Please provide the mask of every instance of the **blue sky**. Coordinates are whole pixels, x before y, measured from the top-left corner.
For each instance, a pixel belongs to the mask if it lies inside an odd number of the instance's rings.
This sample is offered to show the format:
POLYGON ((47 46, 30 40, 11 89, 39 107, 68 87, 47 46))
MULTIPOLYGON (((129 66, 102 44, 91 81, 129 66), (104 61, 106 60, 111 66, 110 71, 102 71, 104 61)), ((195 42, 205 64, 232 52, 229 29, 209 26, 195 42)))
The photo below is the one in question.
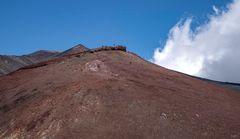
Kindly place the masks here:
POLYGON ((77 44, 82 44, 87 47, 92 48, 104 45, 122 44, 127 46, 129 50, 134 52, 146 59, 151 59, 156 48, 160 47, 162 43, 166 40, 170 29, 182 18, 191 16, 196 19, 197 24, 204 22, 209 14, 213 13, 212 7, 214 5, 218 7, 223 7, 232 0, 145 0, 123 0, 119 1, 107 0, 49 0, 26 0, 22 1, 16 0, 0 0, 0 54, 13 54, 18 55, 30 53, 37 50, 65 50, 77 44))

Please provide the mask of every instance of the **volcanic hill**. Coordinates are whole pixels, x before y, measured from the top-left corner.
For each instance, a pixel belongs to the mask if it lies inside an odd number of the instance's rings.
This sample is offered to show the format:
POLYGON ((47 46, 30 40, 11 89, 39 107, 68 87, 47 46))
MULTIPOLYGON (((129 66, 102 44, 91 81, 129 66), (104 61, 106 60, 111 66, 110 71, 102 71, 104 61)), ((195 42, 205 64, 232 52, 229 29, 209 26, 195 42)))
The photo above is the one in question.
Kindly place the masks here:
POLYGON ((84 52, 85 51, 90 50, 81 44, 79 44, 65 51, 61 52, 44 50, 37 51, 33 53, 26 55, 19 56, 11 55, 13 56, 4 55, 0 55, 0 76, 15 71, 20 68, 37 63, 44 61, 53 59, 76 53, 84 52))
POLYGON ((74 53, 38 63, 25 67, 6 75, 0 76, 0 138, 53 138, 57 139, 68 138, 66 139, 75 138, 91 139, 95 138, 106 139, 122 139, 126 138, 131 139, 193 139, 197 138, 202 139, 221 139, 240 138, 240 93, 236 91, 176 72, 169 70, 146 61, 134 54, 126 51, 125 47, 119 46, 117 47, 106 47, 74 53))

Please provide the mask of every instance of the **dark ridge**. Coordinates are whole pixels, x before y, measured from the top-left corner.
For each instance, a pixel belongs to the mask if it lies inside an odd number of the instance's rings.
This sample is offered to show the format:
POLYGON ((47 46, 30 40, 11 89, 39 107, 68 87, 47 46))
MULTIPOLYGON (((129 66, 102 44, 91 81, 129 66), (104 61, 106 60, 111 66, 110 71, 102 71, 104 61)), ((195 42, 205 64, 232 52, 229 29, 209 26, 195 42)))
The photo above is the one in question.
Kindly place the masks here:
POLYGON ((32 69, 40 67, 46 66, 53 63, 59 62, 63 60, 63 58, 59 57, 61 58, 57 58, 50 60, 45 61, 37 63, 36 63, 26 66, 23 67, 18 69, 17 71, 23 70, 26 69, 32 69))
POLYGON ((122 51, 126 52, 126 47, 124 46, 119 45, 115 46, 103 46, 98 48, 92 49, 90 49, 86 51, 78 52, 80 53, 69 54, 62 57, 58 57, 54 59, 49 60, 37 63, 36 63, 22 67, 16 70, 18 71, 28 69, 32 69, 40 67, 46 66, 52 63, 60 62, 61 61, 65 58, 72 58, 70 57, 75 56, 79 57, 79 55, 89 53, 93 53, 103 51, 114 51, 119 50, 117 51, 122 51))
MULTIPOLYGON (((240 83, 226 82, 219 81, 215 80, 207 79, 208 78, 203 78, 199 77, 186 74, 181 72, 175 71, 175 72, 186 75, 187 76, 197 79, 211 83, 217 85, 221 85, 219 86, 225 87, 231 89, 235 89, 233 90, 239 91, 240 89, 240 83)), ((173 69, 172 71, 174 71, 173 69)))
POLYGON ((117 51, 115 50, 120 51, 126 52, 127 50, 127 48, 126 47, 121 45, 116 45, 118 46, 103 46, 98 48, 90 49, 82 52, 66 55, 64 56, 67 57, 76 56, 80 54, 93 53, 103 51, 117 51))
POLYGON ((240 90, 240 83, 225 82, 224 82, 213 80, 208 79, 194 76, 191 76, 191 77, 205 81, 215 84, 223 86, 229 88, 233 89, 240 90))
POLYGON ((39 63, 34 64, 27 66, 23 67, 17 70, 30 69, 41 67, 49 65, 45 62, 41 62, 39 63))
POLYGON ((1 56, 0 54, 0 76, 3 75, 5 75, 13 72, 16 71, 24 69, 30 69, 45 66, 51 62, 56 62, 55 59, 58 59, 64 57, 70 57, 78 54, 91 53, 101 51, 118 50, 126 52, 126 47, 121 45, 118 45, 114 47, 112 46, 103 46, 99 48, 92 49, 88 49, 88 48, 81 44, 79 44, 65 51, 60 53, 60 52, 51 51, 43 50, 37 51, 27 55, 17 56, 1 56))

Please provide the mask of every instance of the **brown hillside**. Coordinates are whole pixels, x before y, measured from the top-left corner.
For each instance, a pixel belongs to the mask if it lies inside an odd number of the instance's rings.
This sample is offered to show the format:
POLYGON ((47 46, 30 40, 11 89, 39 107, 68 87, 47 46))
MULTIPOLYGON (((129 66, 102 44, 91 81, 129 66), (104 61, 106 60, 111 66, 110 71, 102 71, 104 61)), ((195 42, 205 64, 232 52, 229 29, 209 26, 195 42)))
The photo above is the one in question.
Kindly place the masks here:
POLYGON ((89 51, 52 60, 26 68, 17 71, 11 74, 0 77, 0 138, 54 138, 58 139, 65 138, 80 138, 87 139, 98 138, 121 139, 125 138, 134 139, 146 138, 155 139, 192 139, 196 138, 203 139, 205 138, 210 139, 214 138, 221 139, 240 138, 240 93, 217 86, 211 84, 207 82, 197 79, 157 66, 146 61, 133 54, 116 48, 108 50, 103 50, 89 51))

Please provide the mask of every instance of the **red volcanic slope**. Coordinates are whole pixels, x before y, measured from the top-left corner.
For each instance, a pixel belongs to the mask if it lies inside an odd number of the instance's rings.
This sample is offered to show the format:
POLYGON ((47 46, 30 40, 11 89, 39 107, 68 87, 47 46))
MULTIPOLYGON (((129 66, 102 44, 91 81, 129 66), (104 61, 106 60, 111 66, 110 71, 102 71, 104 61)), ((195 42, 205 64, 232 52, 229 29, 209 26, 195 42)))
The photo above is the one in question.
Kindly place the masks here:
POLYGON ((65 138, 130 138, 173 139, 214 138, 221 139, 240 138, 240 93, 217 86, 152 64, 131 53, 117 50, 109 50, 107 51, 85 52, 58 59, 30 67, 22 69, 11 74, 0 77, 0 138, 54 138, 58 139, 65 138))

